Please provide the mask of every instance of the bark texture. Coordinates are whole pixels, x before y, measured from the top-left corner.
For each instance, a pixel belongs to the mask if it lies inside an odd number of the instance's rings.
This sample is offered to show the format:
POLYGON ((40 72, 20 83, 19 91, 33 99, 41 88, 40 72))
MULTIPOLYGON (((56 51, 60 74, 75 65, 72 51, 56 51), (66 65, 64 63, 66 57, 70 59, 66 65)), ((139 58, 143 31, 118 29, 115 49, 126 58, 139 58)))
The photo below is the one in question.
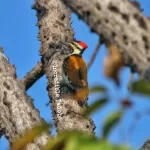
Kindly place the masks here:
POLYGON ((140 149, 141 150, 150 150, 150 140, 148 139, 140 149))
POLYGON ((36 0, 35 7, 37 11, 38 22, 39 30, 39 38, 41 42, 41 47, 40 52, 42 56, 42 61, 44 66, 44 70, 48 80, 48 84, 47 89, 49 94, 51 105, 53 112, 54 121, 58 132, 65 130, 71 130, 75 129, 85 131, 91 134, 94 134, 94 130, 95 126, 90 118, 84 118, 82 115, 84 108, 80 107, 76 99, 70 96, 71 91, 65 83, 63 83, 62 72, 62 65, 63 61, 66 56, 67 52, 63 50, 68 48, 67 43, 74 40, 74 33, 71 27, 70 19, 71 15, 69 11, 66 7, 61 0, 36 0))
MULTIPOLYGON (((34 107, 30 100, 30 97, 25 93, 25 89, 23 84, 17 79, 16 74, 15 67, 12 65, 10 65, 8 60, 4 54, 0 50, 0 128, 3 129, 5 135, 10 143, 11 144, 15 139, 20 137, 20 135, 24 133, 26 130, 30 129, 35 125, 39 124, 44 120, 40 117, 39 113, 34 107)), ((42 135, 36 139, 33 143, 29 144, 26 149, 29 150, 39 150, 42 145, 45 145, 50 137, 50 135, 46 133, 42 133, 44 134, 42 135)))
POLYGON ((63 0, 65 3, 67 5, 76 13, 90 26, 92 31, 96 32, 104 38, 106 42, 110 43, 114 43, 118 46, 126 64, 131 65, 131 63, 135 65, 137 69, 137 71, 143 75, 145 73, 144 77, 149 80, 150 78, 149 69, 150 71, 150 21, 145 17, 142 14, 139 10, 126 0, 89 0, 91 1, 85 0, 63 0))

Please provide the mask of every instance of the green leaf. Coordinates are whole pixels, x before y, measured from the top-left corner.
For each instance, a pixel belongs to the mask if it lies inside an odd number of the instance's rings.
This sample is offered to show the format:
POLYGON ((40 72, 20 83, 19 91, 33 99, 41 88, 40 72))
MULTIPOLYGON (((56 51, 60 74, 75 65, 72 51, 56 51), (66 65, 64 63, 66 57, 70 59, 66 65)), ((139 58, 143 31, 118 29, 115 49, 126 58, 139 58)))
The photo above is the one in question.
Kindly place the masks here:
POLYGON ((145 80, 141 80, 134 82, 132 85, 132 91, 135 92, 142 94, 144 94, 148 96, 150 96, 150 82, 144 81, 145 80))
POLYGON ((123 112, 121 111, 116 112, 112 113, 105 119, 103 129, 103 134, 104 138, 106 138, 110 132, 113 127, 119 122, 123 114, 123 112))
POLYGON ((81 133, 77 135, 77 134, 72 135, 74 136, 69 137, 68 142, 66 146, 65 150, 91 150, 91 149, 95 150, 99 150, 98 148, 96 149, 93 147, 96 146, 97 142, 96 138, 92 136, 81 132, 81 133))
POLYGON ((63 132, 58 135, 54 140, 50 140, 48 145, 46 146, 44 150, 130 150, 126 148, 121 146, 114 146, 113 144, 106 142, 108 141, 103 140, 99 140, 95 137, 86 133, 79 131, 66 131, 68 132, 63 132))
POLYGON ((130 148, 124 145, 122 146, 117 147, 117 149, 115 150, 132 150, 130 148))
POLYGON ((33 140, 43 132, 49 131, 47 130, 51 127, 53 126, 50 124, 45 123, 47 122, 43 122, 41 125, 37 125, 31 129, 25 132, 23 136, 21 138, 14 140, 14 142, 11 147, 11 150, 20 150, 24 149, 26 145, 32 142, 33 142, 33 140))
POLYGON ((66 140, 65 138, 58 138, 55 140, 49 140, 49 142, 47 144, 42 150, 63 150, 65 146, 66 140))
POLYGON ((99 149, 102 150, 129 150, 129 148, 125 146, 117 146, 112 144, 105 140, 102 140, 100 141, 100 145, 99 149))
POLYGON ((42 150, 63 150, 66 142, 66 138, 68 138, 64 135, 60 135, 62 136, 57 136, 57 138, 52 140, 52 139, 49 140, 46 146, 43 147, 42 150))
POLYGON ((103 87, 96 85, 98 86, 95 86, 91 88, 90 89, 90 93, 100 92, 104 92, 106 89, 103 87))
MULTIPOLYGON (((86 134, 82 132, 78 131, 69 131, 67 132, 63 132, 58 135, 56 139, 52 140, 51 139, 48 143, 42 150, 65 150, 63 149, 67 150, 67 148, 64 148, 69 144, 67 143, 72 142, 72 144, 68 146, 71 147, 72 147, 72 149, 70 150, 74 150, 73 149, 73 147, 77 147, 78 146, 78 142, 75 140, 78 140, 82 138, 87 135, 88 137, 89 135, 86 134)), ((91 137, 94 138, 91 136, 89 137, 91 137)))
POLYGON ((88 135, 87 136, 79 135, 77 136, 73 136, 70 138, 69 139, 69 140, 65 148, 65 150, 128 150, 130 149, 124 146, 116 146, 110 143, 109 143, 105 140, 98 141, 95 137, 95 139, 88 135))
POLYGON ((85 116, 88 116, 96 111, 104 106, 108 101, 107 99, 101 99, 99 100, 98 100, 90 106, 88 106, 90 107, 86 109, 84 113, 85 116))

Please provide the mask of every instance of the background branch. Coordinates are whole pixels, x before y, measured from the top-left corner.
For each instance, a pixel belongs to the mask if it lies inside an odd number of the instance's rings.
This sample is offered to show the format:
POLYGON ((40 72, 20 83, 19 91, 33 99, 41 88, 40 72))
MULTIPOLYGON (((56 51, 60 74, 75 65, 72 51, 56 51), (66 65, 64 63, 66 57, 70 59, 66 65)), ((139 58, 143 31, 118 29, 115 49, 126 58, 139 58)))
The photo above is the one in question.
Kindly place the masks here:
POLYGON ((97 44, 95 49, 91 57, 90 61, 87 66, 88 66, 88 68, 89 70, 92 65, 98 53, 98 52, 100 49, 102 43, 100 39, 99 38, 98 44, 97 44))
MULTIPOLYGON (((134 65, 138 69, 137 70, 145 79, 150 80, 150 22, 148 18, 144 17, 142 13, 135 7, 129 1, 111 0, 102 0, 104 1, 97 0, 93 0, 89 1, 85 0, 75 0, 77 1, 69 0, 63 0, 67 6, 68 6, 80 17, 91 27, 91 30, 103 36, 105 40, 109 43, 114 43, 118 46, 121 53, 123 57, 125 64, 130 65, 134 65)), ((139 150, 146 150, 150 149, 150 144, 149 140, 147 140, 143 147, 139 150)))
POLYGON ((42 67, 42 63, 40 62, 38 62, 36 66, 29 72, 27 74, 22 80, 23 85, 25 86, 25 90, 27 91, 34 83, 44 75, 44 72, 42 67))
POLYGON ((145 72, 150 76, 146 70, 150 70, 150 21, 142 15, 142 13, 135 7, 130 3, 127 1, 113 0, 103 0, 105 1, 93 0, 89 1, 85 0, 75 0, 77 1, 69 0, 63 0, 65 3, 67 5, 78 15, 90 26, 92 31, 97 32, 98 34, 103 36, 105 40, 109 43, 113 43, 117 45, 123 57, 126 64, 128 64, 132 62, 136 67, 138 72, 142 74, 145 72), (129 61, 129 59, 131 60, 133 61, 129 61))

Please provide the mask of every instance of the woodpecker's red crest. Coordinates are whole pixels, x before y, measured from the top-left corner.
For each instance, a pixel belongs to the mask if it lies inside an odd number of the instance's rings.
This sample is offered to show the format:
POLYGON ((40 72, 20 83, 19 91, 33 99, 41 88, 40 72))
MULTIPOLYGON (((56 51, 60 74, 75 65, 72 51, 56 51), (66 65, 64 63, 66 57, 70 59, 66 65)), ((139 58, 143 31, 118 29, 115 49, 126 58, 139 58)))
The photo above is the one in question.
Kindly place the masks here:
POLYGON ((76 41, 79 45, 83 47, 83 49, 89 48, 88 47, 84 42, 80 41, 76 41))

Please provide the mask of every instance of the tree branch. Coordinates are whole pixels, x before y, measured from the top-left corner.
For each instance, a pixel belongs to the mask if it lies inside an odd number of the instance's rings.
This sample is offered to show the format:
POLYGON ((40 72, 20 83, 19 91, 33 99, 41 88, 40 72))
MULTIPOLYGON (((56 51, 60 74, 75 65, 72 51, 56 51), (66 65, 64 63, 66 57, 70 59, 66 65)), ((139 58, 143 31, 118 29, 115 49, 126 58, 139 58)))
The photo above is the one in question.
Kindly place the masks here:
POLYGON ((25 90, 27 91, 34 83, 44 75, 44 72, 42 67, 42 63, 41 62, 37 62, 39 63, 29 72, 27 74, 22 80, 23 85, 25 86, 25 90))
POLYGON ((150 140, 148 139, 140 149, 141 150, 150 150, 150 140))
POLYGON ((90 60, 90 61, 87 66, 88 66, 88 68, 89 70, 92 65, 96 57, 98 52, 100 49, 102 43, 100 39, 99 38, 98 44, 97 44, 92 56, 90 60))
MULTIPOLYGON (((20 134, 23 134, 26 130, 30 129, 35 125, 40 124, 43 120, 40 116, 38 110, 36 110, 30 100, 30 98, 25 92, 24 85, 17 79, 16 74, 15 67, 12 65, 10 65, 8 60, 4 54, 3 55, 2 50, 0 50, 0 79, 1 77, 0 84, 0 128, 4 130, 5 135, 10 143, 10 144, 14 142, 15 139, 20 137, 20 134)), ((41 146, 46 144, 48 140, 51 136, 47 133, 43 133, 43 134, 30 144, 28 144, 26 149, 29 150, 40 150, 41 146)))
POLYGON ((75 129, 85 131, 91 134, 94 134, 94 129, 95 127, 91 119, 86 118, 82 116, 83 108, 79 106, 76 99, 71 96, 72 92, 67 85, 67 83, 63 83, 62 70, 62 64, 67 52, 67 43, 74 40, 74 33, 71 28, 70 19, 71 15, 69 11, 62 2, 61 0, 36 0, 35 7, 37 11, 38 23, 39 29, 39 38, 41 42, 41 46, 40 53, 42 56, 42 61, 44 68, 45 73, 48 80, 48 84, 47 88, 52 105, 52 109, 54 120, 56 126, 58 131, 60 132, 64 130, 71 130, 75 129), (66 48, 66 53, 64 52, 66 48))
MULTIPOLYGON (((142 15, 142 13, 130 3, 126 0, 122 1, 118 0, 102 0, 104 1, 97 0, 93 0, 89 1, 85 0, 75 0, 77 1, 69 0, 63 0, 65 3, 67 5, 85 21, 91 28, 91 30, 97 32, 98 34, 103 36, 105 40, 109 43, 114 43, 118 46, 126 64, 130 64, 132 63, 136 66, 138 73, 144 74, 145 71, 148 76, 150 76, 149 72, 145 70, 150 70, 150 21, 142 15)), ((143 76, 146 78, 146 75, 143 76)))
MULTIPOLYGON (((135 65, 137 69, 136 70, 146 79, 150 81, 150 21, 145 17, 143 15, 140 11, 129 2, 125 0, 124 1, 116 0, 89 0, 91 1, 85 0, 63 0, 67 6, 68 6, 91 27, 91 30, 97 33, 103 37, 109 43, 115 43, 120 49, 120 51, 123 57, 125 64, 130 65, 135 65)), ((148 140, 140 150, 146 150, 150 149, 149 140, 148 140)))

